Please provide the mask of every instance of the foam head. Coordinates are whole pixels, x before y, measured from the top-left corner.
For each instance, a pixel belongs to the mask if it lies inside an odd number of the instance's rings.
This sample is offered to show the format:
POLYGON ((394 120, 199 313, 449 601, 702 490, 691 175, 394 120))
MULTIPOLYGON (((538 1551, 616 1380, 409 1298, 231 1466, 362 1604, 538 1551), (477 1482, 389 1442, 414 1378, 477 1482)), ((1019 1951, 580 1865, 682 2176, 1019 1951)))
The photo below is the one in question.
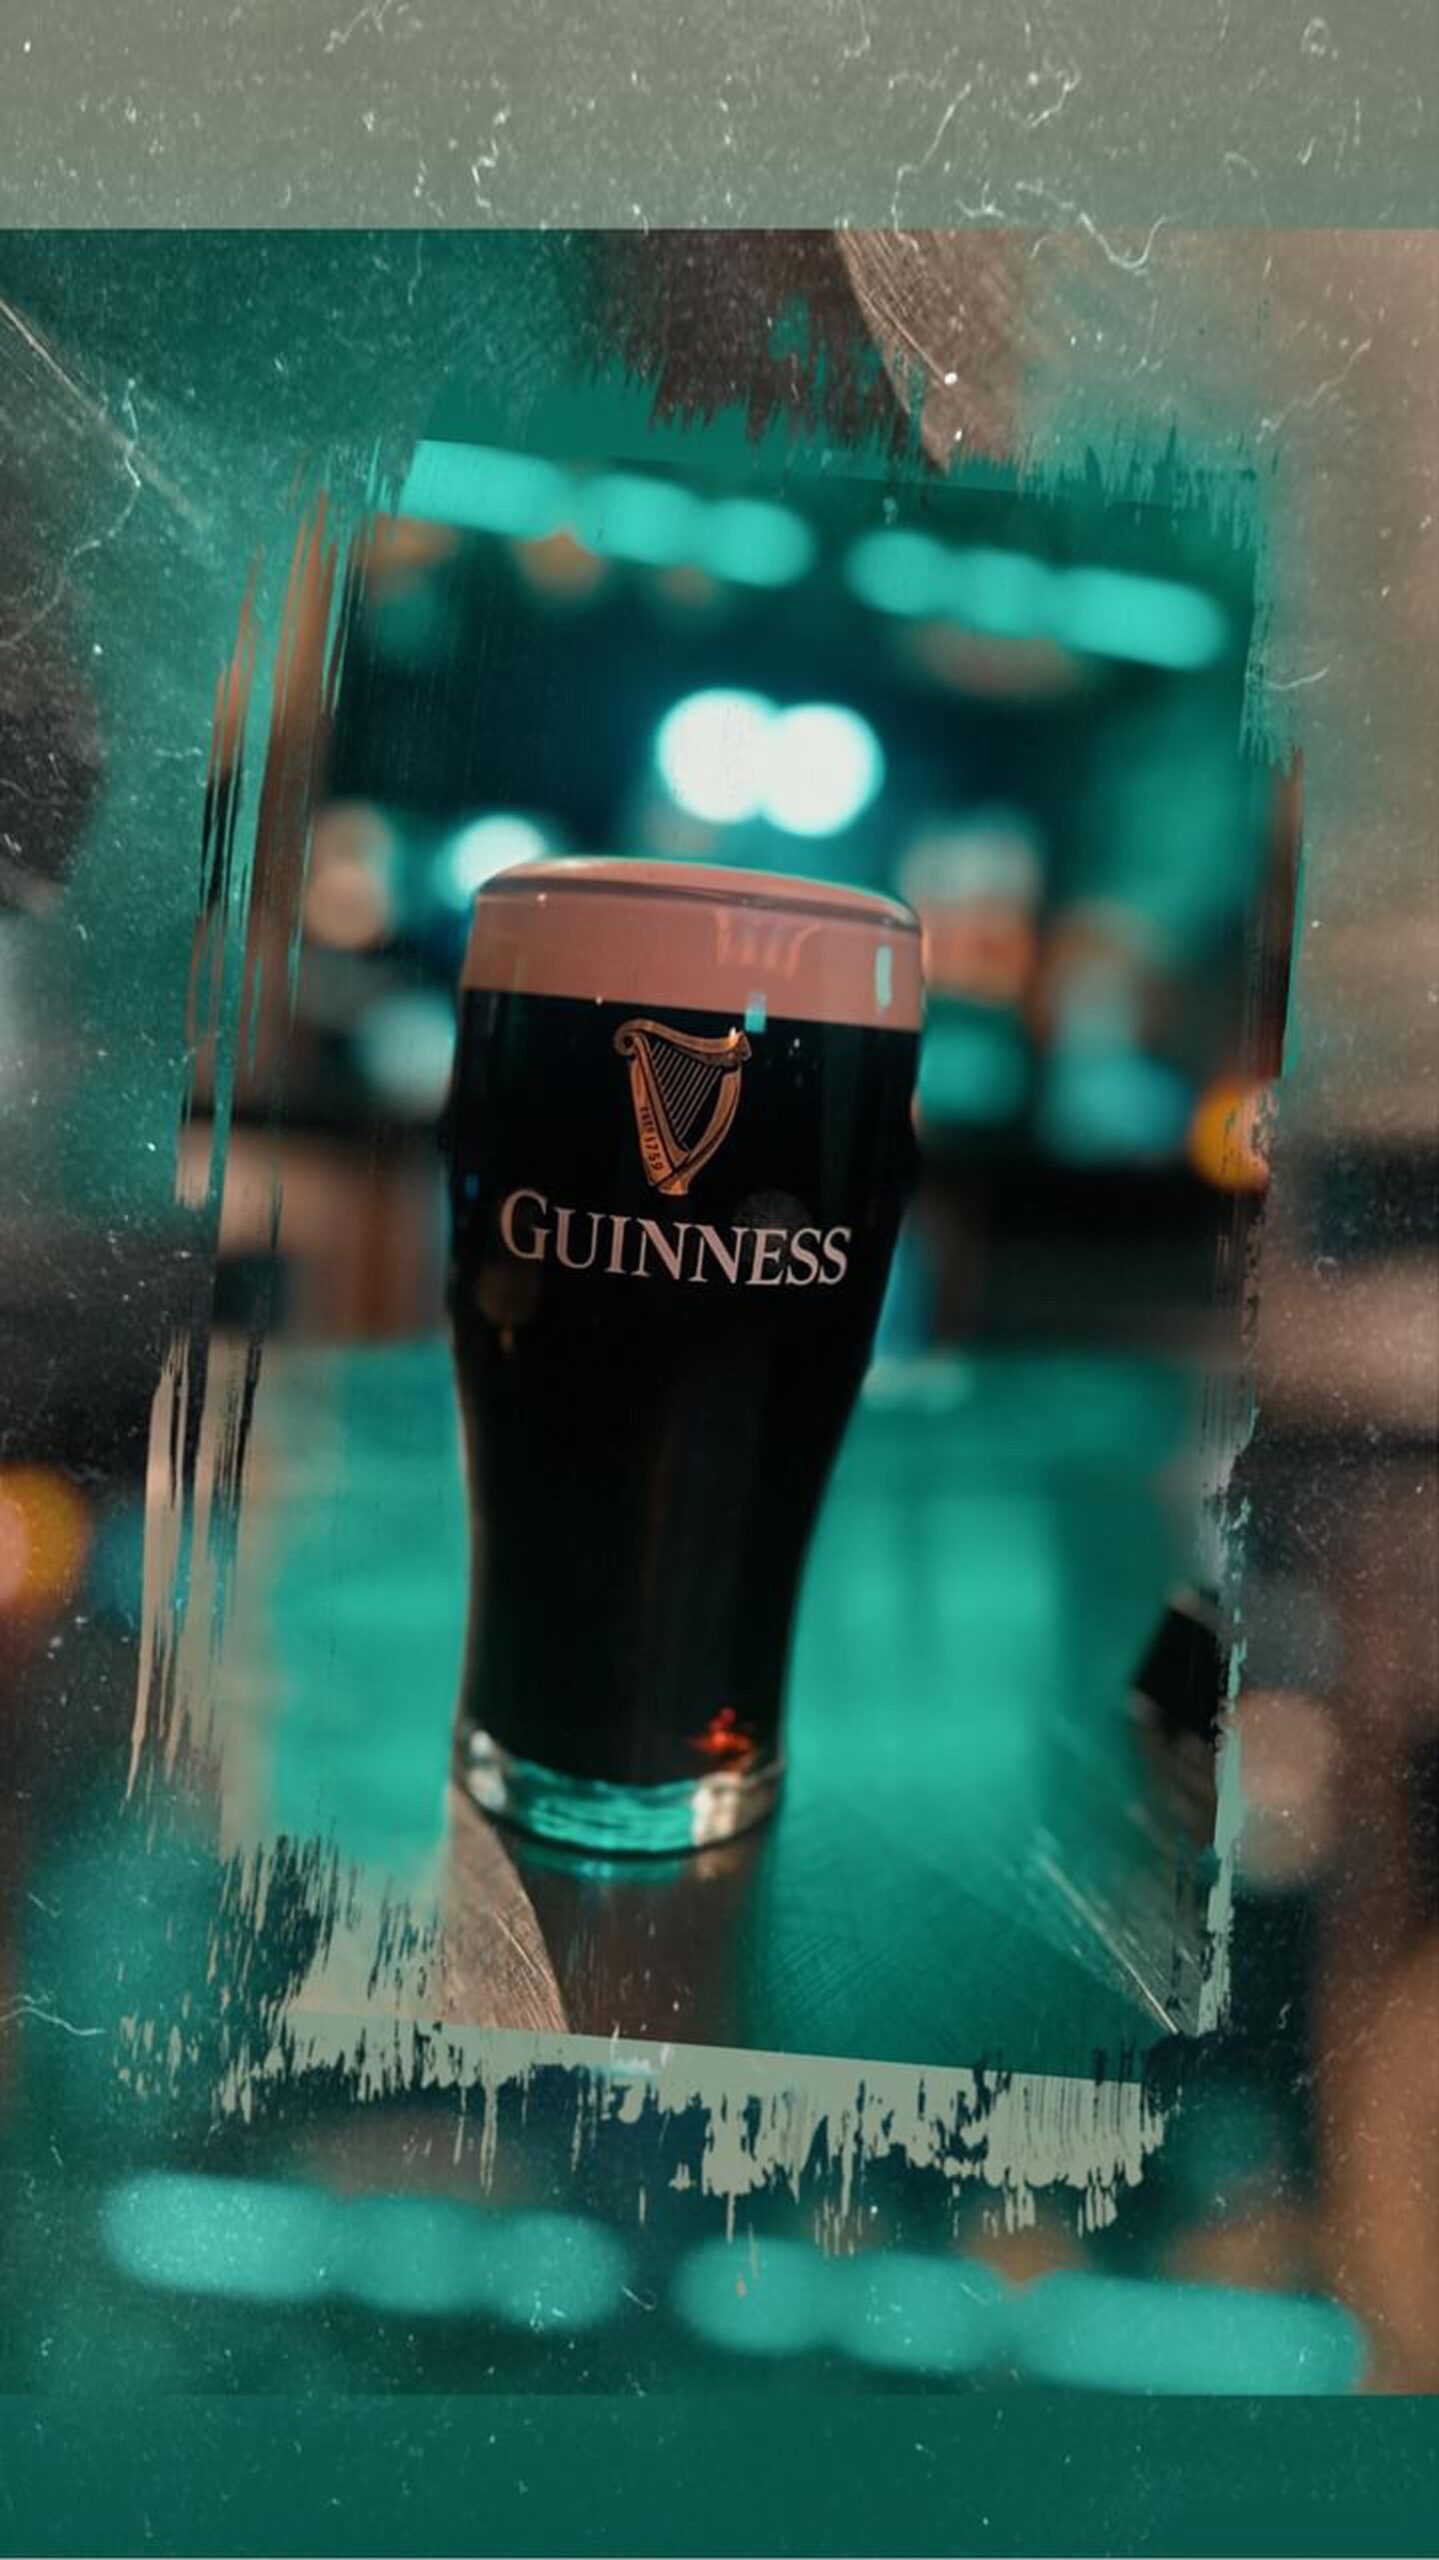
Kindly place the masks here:
POLYGON ((920 933, 913 912, 896 901, 844 886, 775 874, 645 860, 577 858, 527 863, 493 877, 478 893, 462 980, 466 989, 722 1014, 760 1028, 771 1019, 834 1023, 914 1033, 922 1020, 920 933))

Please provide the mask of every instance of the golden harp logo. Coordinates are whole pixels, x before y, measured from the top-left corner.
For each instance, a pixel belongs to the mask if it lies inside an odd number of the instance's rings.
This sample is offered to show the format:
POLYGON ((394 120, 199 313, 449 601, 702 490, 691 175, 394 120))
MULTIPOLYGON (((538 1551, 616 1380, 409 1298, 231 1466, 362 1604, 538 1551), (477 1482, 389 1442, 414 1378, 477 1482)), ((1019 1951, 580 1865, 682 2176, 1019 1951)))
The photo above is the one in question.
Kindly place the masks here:
POLYGON ((751 1054, 748 1037, 737 1028, 721 1038, 704 1038, 680 1032, 651 1019, 636 1017, 618 1026, 613 1048, 628 1061, 631 1094, 641 1155, 649 1184, 666 1196, 685 1196, 697 1173, 714 1157, 731 1127, 739 1101, 743 1067, 751 1054))

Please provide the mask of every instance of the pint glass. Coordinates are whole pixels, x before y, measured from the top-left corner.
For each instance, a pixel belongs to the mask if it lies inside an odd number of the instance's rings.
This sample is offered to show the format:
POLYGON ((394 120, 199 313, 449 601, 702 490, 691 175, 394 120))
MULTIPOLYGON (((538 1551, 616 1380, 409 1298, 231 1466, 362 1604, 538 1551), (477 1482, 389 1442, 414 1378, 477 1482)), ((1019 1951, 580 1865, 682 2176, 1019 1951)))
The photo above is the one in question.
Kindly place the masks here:
POLYGON ((472 1581, 457 1747, 465 1783, 484 1809, 531 1833, 597 1851, 674 1853, 726 1837, 763 1818, 780 1788, 782 1692, 804 1557, 823 1490, 864 1372, 911 1174, 913 1090, 921 1006, 919 931, 908 909, 882 898, 797 878, 635 860, 530 862, 480 890, 466 957, 449 1125, 452 1226, 449 1303, 472 1523, 472 1581))

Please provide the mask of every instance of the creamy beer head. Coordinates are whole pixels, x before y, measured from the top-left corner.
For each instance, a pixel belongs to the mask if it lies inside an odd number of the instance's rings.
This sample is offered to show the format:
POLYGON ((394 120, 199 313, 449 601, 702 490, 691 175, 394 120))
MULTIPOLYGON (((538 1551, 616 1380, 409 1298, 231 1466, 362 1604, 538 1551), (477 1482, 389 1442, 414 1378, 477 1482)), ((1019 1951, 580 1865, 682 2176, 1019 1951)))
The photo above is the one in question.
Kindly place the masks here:
POLYGON ((574 859, 527 863, 497 875, 478 894, 462 983, 469 990, 729 1014, 760 1023, 775 1018, 915 1033, 921 1018, 920 936, 915 915, 896 901, 840 885, 768 873, 633 859, 574 859))

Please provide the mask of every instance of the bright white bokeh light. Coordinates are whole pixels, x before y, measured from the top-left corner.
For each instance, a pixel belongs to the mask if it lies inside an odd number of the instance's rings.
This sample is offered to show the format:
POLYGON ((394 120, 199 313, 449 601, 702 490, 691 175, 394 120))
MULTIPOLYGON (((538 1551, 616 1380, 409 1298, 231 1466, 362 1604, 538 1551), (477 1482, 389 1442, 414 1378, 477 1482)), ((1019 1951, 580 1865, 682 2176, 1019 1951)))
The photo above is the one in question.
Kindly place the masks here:
POLYGON ((791 834, 808 837, 832 834, 851 824, 873 800, 883 781, 884 760, 880 742, 870 724, 855 712, 835 705, 809 704, 783 712, 770 722, 764 743, 764 774, 759 803, 766 818, 791 834))
POLYGON ((545 856, 551 848, 542 830, 531 820, 513 813, 493 813, 470 823, 460 830, 445 848, 438 868, 441 890, 458 905, 464 906, 486 881, 515 864, 545 856))
POLYGON ((835 833, 852 823, 871 802, 884 780, 884 758, 877 735, 861 715, 837 705, 806 704, 781 712, 765 698, 752 693, 717 689, 688 697, 675 706, 661 724, 656 743, 657 764, 674 801, 692 815, 715 824, 735 824, 760 816, 789 834, 815 837, 835 833))
POLYGON ((767 780, 766 748, 775 721, 774 706, 762 696, 743 691, 716 689, 695 694, 678 702, 661 722, 656 741, 656 763, 675 803, 697 817, 719 824, 739 822, 756 815, 767 780))

